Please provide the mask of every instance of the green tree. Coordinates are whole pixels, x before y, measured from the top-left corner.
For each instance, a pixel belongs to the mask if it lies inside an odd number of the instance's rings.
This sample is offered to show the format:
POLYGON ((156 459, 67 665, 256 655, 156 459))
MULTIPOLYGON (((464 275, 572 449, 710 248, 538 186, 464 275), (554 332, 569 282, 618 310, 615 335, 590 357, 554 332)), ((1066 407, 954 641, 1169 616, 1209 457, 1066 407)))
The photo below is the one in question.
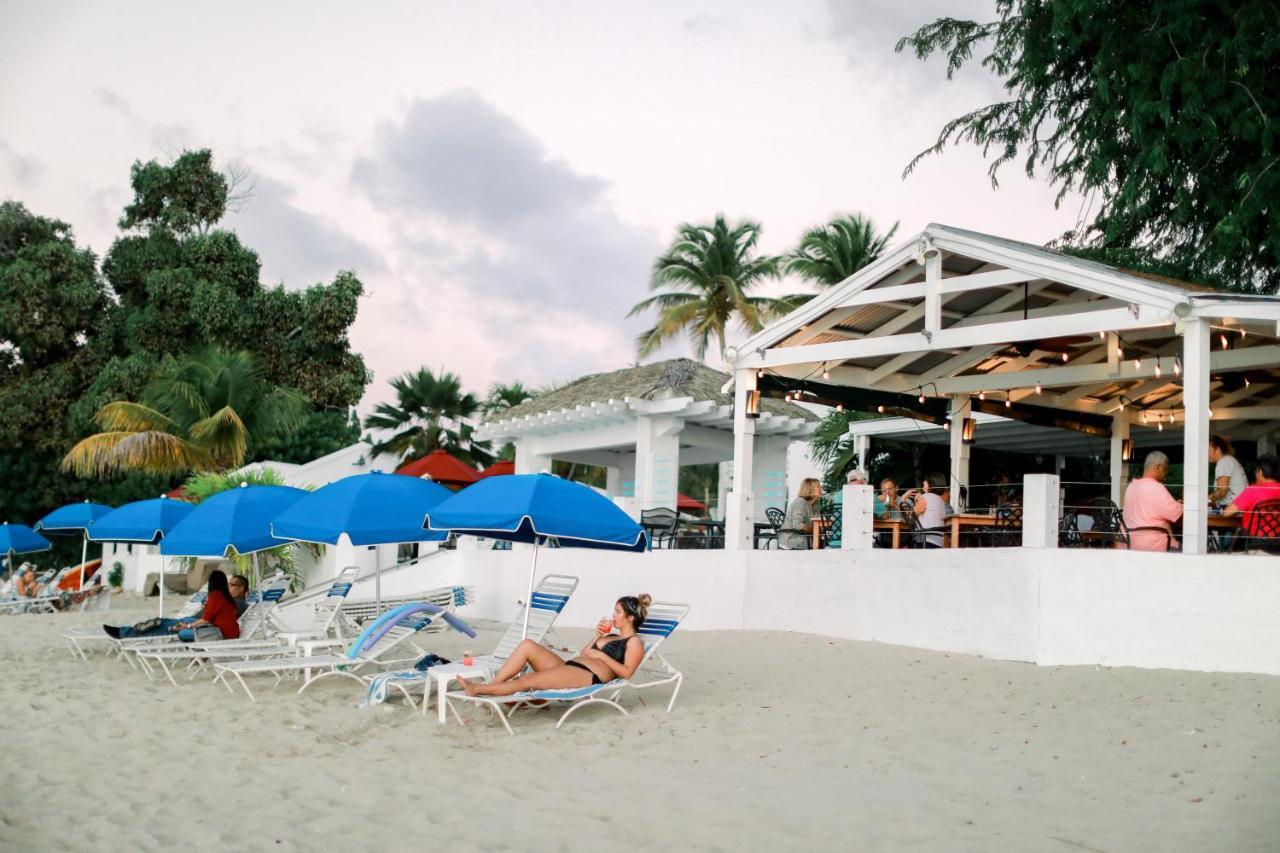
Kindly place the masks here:
MULTIPOLYGON (((839 284, 864 267, 872 263, 883 253, 898 228, 896 222, 886 234, 879 234, 870 218, 854 213, 834 218, 830 222, 812 227, 805 231, 798 246, 784 256, 784 267, 787 272, 825 288, 839 284)), ((785 298, 791 305, 798 306, 812 299, 815 294, 795 294, 785 298)))
POLYGON ((789 304, 781 299, 750 294, 764 282, 779 277, 780 258, 755 255, 762 226, 745 220, 731 227, 722 213, 709 225, 681 224, 669 249, 655 261, 648 288, 656 293, 635 305, 627 316, 635 316, 657 309, 657 323, 636 339, 640 357, 650 355, 664 343, 682 332, 688 336, 699 359, 705 359, 712 337, 716 340, 719 354, 723 356, 727 326, 735 320, 748 332, 759 331, 766 321, 789 310, 789 304))
POLYGON ((1280 142, 1275 123, 1280 107, 1280 7, 1271 0, 1165 2, 1161 0, 1098 3, 1091 0, 997 0, 995 20, 986 22, 941 18, 897 42, 898 51, 909 47, 921 59, 940 52, 946 56, 948 78, 983 50, 981 64, 1002 78, 1007 98, 956 117, 944 125, 934 145, 911 161, 907 173, 925 156, 952 144, 973 143, 993 157, 989 170, 994 185, 999 167, 1021 157, 1027 175, 1042 169, 1059 189, 1058 202, 1071 191, 1085 195, 1097 218, 1064 235, 1065 243, 1090 250, 1093 257, 1126 259, 1177 277, 1227 284, 1237 289, 1273 293, 1280 287, 1280 142))
POLYGON ((95 417, 102 431, 79 441, 63 459, 62 468, 82 476, 104 477, 127 470, 164 475, 241 467, 252 445, 291 434, 303 425, 310 404, 298 390, 270 384, 250 353, 209 349, 182 359, 167 357, 147 387, 140 402, 114 401, 103 406, 95 417))
POLYGON ((441 372, 438 376, 429 369, 424 367, 392 380, 391 384, 397 395, 396 403, 379 403, 364 422, 365 428, 392 431, 392 436, 373 445, 372 453, 393 453, 403 458, 423 456, 440 448, 470 464, 489 464, 493 459, 488 442, 474 441, 472 420, 481 412, 481 404, 472 393, 463 393, 459 377, 451 372, 441 372))
MULTIPOLYGON (((522 382, 516 381, 508 384, 493 382, 482 406, 482 411, 485 418, 498 416, 517 405, 537 396, 538 392, 525 387, 522 382)), ((514 461, 515 455, 515 446, 513 442, 507 442, 494 453, 495 460, 514 461)))

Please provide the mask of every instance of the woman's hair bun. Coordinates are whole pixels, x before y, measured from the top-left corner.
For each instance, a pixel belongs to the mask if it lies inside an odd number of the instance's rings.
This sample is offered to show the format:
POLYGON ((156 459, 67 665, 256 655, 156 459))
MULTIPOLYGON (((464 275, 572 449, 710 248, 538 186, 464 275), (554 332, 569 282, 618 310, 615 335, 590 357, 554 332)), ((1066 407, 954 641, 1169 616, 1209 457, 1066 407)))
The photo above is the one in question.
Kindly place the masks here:
POLYGON ((636 597, 642 605, 647 608, 652 602, 652 597, 648 594, 641 594, 636 597))

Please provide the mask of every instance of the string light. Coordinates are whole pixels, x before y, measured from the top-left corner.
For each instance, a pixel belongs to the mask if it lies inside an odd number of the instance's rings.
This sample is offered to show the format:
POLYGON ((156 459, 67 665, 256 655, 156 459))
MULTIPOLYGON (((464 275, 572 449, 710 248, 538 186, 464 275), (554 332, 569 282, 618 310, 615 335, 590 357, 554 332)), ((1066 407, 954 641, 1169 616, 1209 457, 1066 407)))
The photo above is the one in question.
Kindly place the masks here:
POLYGON ((1069 358, 1068 354, 1064 352, 1064 353, 1061 354, 1061 359, 1064 363, 1068 362, 1069 358))
POLYGON ((1141 414, 1141 423, 1146 424, 1148 420, 1147 414, 1144 410, 1141 414))
POLYGON ((1139 358, 1135 358, 1134 361, 1134 365, 1135 369, 1140 369, 1141 367, 1141 359, 1139 358))
POLYGON ((825 380, 829 380, 831 377, 830 371, 824 363, 824 367, 822 373, 822 378, 825 380))
POLYGON ((842 403, 838 403, 836 407, 836 411, 839 412, 844 412, 844 407, 842 403))
POLYGON ((1228 337, 1224 334, 1220 335, 1221 347, 1224 350, 1228 349, 1229 342, 1228 337))
POLYGON ((1116 353, 1117 357, 1122 359, 1124 355, 1123 349, 1120 345, 1116 345, 1116 353))
POLYGON ((885 412, 885 408, 883 405, 879 405, 877 408, 878 413, 882 414, 885 412))
POLYGON ((1157 359, 1154 372, 1156 377, 1158 378, 1162 376, 1162 368, 1158 359, 1157 359))
POLYGON ((1211 420, 1214 416, 1214 413, 1211 407, 1208 411, 1208 415, 1211 420))
POLYGON ((985 390, 981 390, 979 394, 979 398, 982 402, 986 400, 986 394, 985 390))
POLYGON ((1041 395, 1043 391, 1041 384, 1037 383, 1035 386, 1035 391, 1036 395, 1041 395))
POLYGON ((1244 381, 1244 385, 1246 388, 1250 387, 1250 381, 1248 377, 1246 376, 1243 381, 1244 381))
POLYGON ((944 430, 949 432, 951 428, 951 421, 946 421, 943 426, 944 430))
POLYGON ((1174 366, 1174 370, 1175 376, 1181 376, 1181 366, 1180 359, 1175 357, 1174 366))
POLYGON ((1163 427, 1163 423, 1157 423, 1158 432, 1159 431, 1163 431, 1164 425, 1163 427))
POLYGON ((920 404, 924 404, 926 402, 926 398, 924 394, 922 393, 918 396, 918 400, 920 404))
POLYGON ((1004 402, 1005 407, 1007 408, 1011 408, 1012 402, 1011 404, 1011 399, 1007 398, 1004 402))

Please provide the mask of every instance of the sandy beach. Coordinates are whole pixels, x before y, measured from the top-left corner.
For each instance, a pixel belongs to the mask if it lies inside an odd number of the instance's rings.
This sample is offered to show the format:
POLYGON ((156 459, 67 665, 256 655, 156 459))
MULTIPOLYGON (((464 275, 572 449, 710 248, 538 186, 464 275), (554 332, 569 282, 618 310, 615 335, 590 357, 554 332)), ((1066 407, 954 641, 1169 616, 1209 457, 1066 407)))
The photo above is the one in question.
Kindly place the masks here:
MULTIPOLYGON (((0 764, 0 849, 129 851, 189 849, 304 851, 365 849, 536 850, 664 849, 733 850, 1275 850, 1280 829, 1280 677, 1124 669, 1044 668, 808 635, 771 632, 684 632, 663 649, 687 677, 673 714, 663 713, 666 693, 627 699, 631 717, 589 709, 555 732, 551 713, 532 712, 517 721, 515 738, 477 712, 467 726, 441 726, 398 703, 361 711, 355 685, 337 679, 298 697, 288 685, 260 691, 258 704, 198 680, 178 687, 149 681, 117 659, 74 660, 58 638, 71 625, 142 618, 152 611, 140 603, 119 602, 108 614, 0 617, 0 715, 5 720, 4 759, 0 764)), ((465 641, 455 633, 432 641, 440 654, 457 655, 465 641)), ((487 648, 496 633, 490 624, 469 647, 487 648)), ((585 632, 565 631, 566 640, 585 641, 585 632)))

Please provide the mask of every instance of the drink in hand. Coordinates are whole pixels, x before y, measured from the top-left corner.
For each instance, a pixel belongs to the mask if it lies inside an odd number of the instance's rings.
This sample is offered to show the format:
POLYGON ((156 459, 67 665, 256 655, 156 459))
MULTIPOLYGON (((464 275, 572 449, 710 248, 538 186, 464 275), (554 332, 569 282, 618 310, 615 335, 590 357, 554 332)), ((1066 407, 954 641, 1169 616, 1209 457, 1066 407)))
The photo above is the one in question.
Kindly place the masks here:
POLYGON ((474 665, 474 658, 472 652, 468 650, 463 651, 462 661, 463 665, 469 667, 474 665))
POLYGON ((601 620, 598 626, 598 632, 601 634, 607 634, 611 633, 614 627, 612 618, 610 617, 601 620))

